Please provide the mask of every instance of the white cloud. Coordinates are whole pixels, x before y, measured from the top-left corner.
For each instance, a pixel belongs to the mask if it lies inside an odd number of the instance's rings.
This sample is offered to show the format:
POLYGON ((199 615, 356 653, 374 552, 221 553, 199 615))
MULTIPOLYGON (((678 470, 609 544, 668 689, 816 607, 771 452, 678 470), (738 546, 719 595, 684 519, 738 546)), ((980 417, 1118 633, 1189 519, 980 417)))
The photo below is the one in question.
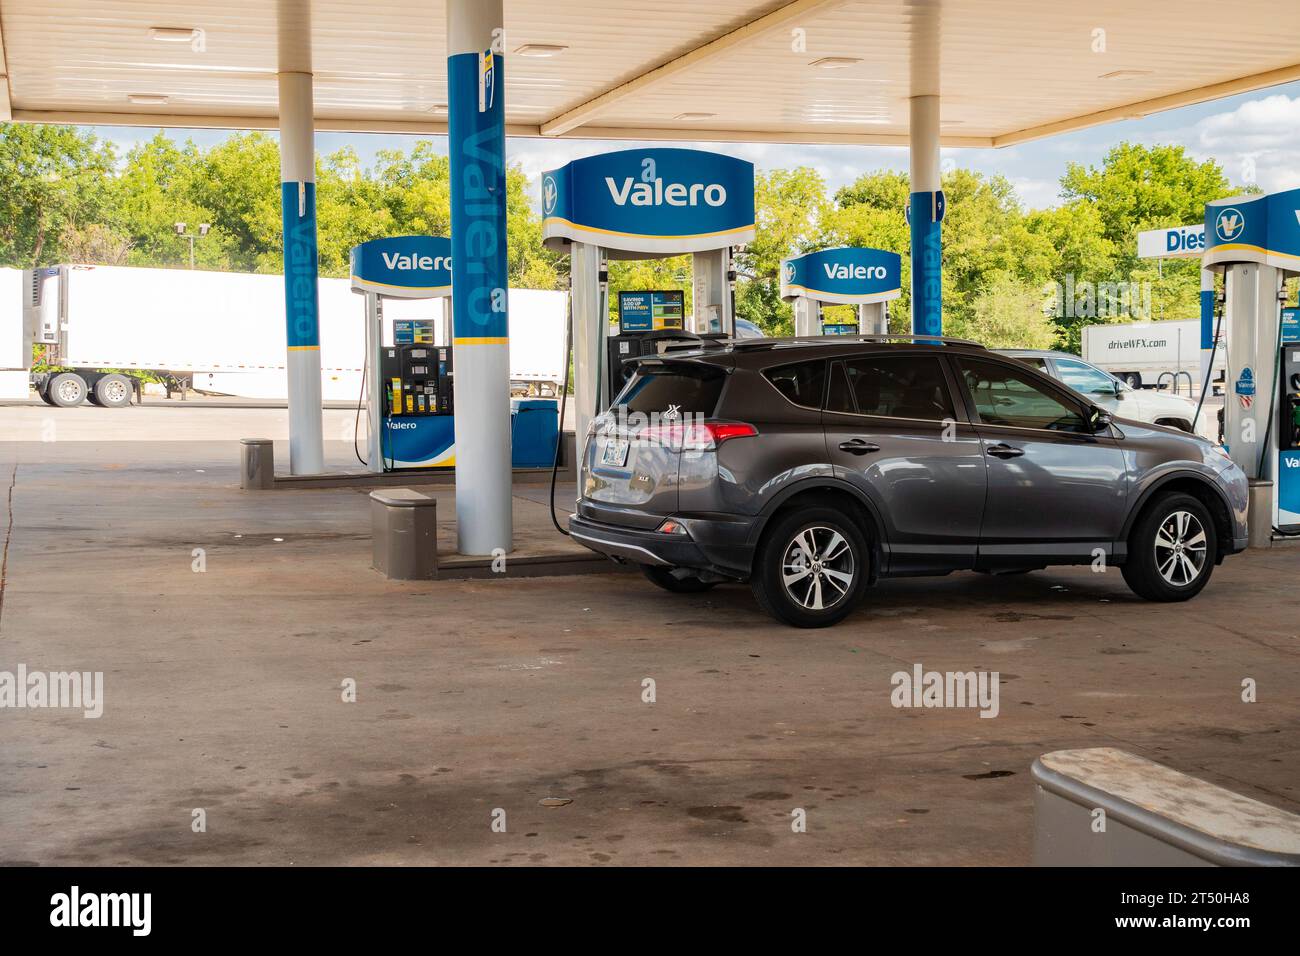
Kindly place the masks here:
POLYGON ((1188 130, 1188 146, 1200 158, 1213 158, 1219 161, 1231 181, 1240 185, 1256 184, 1268 193, 1300 186, 1300 98, 1284 94, 1275 94, 1244 102, 1233 110, 1204 117, 1188 130))

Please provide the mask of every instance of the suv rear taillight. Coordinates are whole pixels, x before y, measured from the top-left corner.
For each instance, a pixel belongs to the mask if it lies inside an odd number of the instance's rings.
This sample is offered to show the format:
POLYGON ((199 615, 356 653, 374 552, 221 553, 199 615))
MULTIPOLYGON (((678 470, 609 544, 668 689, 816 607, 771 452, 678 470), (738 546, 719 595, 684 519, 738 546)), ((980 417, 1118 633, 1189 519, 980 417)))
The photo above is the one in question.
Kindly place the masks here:
POLYGON ((757 436, 757 430, 752 424, 733 422, 701 422, 651 426, 636 435, 636 440, 657 443, 676 450, 700 451, 716 449, 720 444, 731 439, 757 436))

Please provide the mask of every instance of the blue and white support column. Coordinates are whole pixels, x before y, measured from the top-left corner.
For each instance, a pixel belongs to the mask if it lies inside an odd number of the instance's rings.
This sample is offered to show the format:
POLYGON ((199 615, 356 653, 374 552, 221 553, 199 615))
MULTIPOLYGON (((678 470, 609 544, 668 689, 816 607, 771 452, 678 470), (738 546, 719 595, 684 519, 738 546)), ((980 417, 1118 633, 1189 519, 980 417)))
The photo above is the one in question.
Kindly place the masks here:
POLYGON ((305 0, 279 0, 278 78, 287 354, 288 401, 291 475, 319 474, 324 470, 319 323, 317 235, 314 158, 314 105, 312 85, 310 3, 305 0))
POLYGON ((447 0, 448 111, 451 206, 453 357, 455 376, 456 503, 458 551, 463 554, 486 555, 512 550, 512 486, 510 421, 503 37, 503 0, 447 0))
POLYGON ((940 98, 937 94, 910 97, 910 184, 909 221, 911 237, 911 292, 912 330, 915 335, 942 336, 942 259, 941 222, 944 212, 944 198, 941 190, 940 133, 940 98))

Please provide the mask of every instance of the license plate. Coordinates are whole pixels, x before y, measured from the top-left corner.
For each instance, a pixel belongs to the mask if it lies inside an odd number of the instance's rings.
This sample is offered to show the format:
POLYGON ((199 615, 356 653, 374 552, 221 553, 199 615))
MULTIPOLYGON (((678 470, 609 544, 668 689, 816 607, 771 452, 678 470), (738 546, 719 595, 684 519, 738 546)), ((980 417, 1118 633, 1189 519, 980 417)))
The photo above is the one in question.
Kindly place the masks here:
POLYGON ((625 439, 611 439, 604 447, 601 457, 601 465, 621 467, 626 463, 629 451, 629 441, 625 439))

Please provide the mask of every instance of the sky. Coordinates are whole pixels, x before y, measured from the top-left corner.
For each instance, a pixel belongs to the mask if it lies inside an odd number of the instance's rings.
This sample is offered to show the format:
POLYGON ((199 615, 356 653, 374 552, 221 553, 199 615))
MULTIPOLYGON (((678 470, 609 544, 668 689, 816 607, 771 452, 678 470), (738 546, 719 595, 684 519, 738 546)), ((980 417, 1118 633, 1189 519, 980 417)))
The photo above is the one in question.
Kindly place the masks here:
MULTIPOLYGON (((1182 144, 1197 160, 1217 159, 1234 186, 1258 185, 1267 193, 1300 186, 1300 81, 1260 91, 1042 139, 1002 149, 943 149, 944 168, 955 166, 1008 177, 1026 208, 1040 208, 1058 204, 1058 182, 1070 162, 1099 165, 1110 146, 1125 140, 1148 144, 1182 144)), ((691 143, 687 144, 749 159, 761 170, 809 165, 820 171, 832 192, 868 171, 907 169, 907 149, 899 147, 691 143)), ((519 163, 530 178, 582 156, 636 145, 628 142, 510 138, 507 143, 507 160, 519 163)), ((432 139, 445 150, 446 137, 322 132, 317 134, 317 150, 323 154, 351 145, 368 166, 379 148, 408 148, 417 139, 432 139)), ((156 134, 156 128, 98 127, 95 133, 119 145, 119 154, 156 134)), ((166 134, 180 142, 191 139, 201 146, 213 145, 230 135, 230 131, 169 129, 166 134)))

